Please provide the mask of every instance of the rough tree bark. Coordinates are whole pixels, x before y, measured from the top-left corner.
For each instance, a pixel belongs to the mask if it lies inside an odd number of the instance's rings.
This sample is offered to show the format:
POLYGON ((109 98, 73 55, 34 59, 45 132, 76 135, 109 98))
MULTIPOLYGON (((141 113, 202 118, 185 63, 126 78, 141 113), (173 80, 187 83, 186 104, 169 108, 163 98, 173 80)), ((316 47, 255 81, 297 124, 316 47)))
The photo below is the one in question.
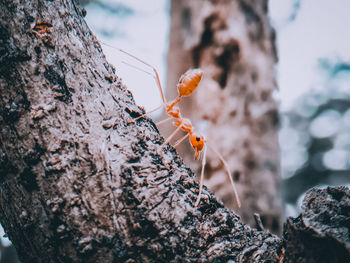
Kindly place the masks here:
POLYGON ((307 263, 350 262, 350 189, 345 187, 330 187, 322 190, 318 189, 310 190, 305 196, 302 207, 304 212, 296 218, 288 218, 284 226, 284 237, 285 255, 283 263, 307 263))
MULTIPOLYGON (((274 31, 270 25, 267 13, 267 0, 221 0, 213 1, 209 0, 201 1, 173 0, 171 7, 171 23, 170 46, 168 56, 167 84, 169 97, 175 97, 176 84, 180 75, 189 68, 200 67, 204 72, 204 78, 196 91, 190 97, 183 100, 182 107, 185 116, 190 118, 196 127, 206 127, 207 140, 221 153, 228 163, 238 188, 243 205, 239 212, 245 222, 255 226, 254 213, 259 213, 265 226, 275 233, 281 233, 281 201, 279 191, 279 156, 277 130, 277 106, 271 94, 276 87, 274 65, 277 59, 274 41, 274 31)), ((209 152, 207 156, 208 161, 205 169, 206 179, 205 184, 221 198, 227 207, 234 207, 232 191, 223 167, 214 153, 209 152)), ((189 148, 184 148, 181 152, 187 162, 194 158, 189 148)))
MULTIPOLYGON (((143 112, 135 104, 131 95, 121 83, 114 70, 106 61, 100 46, 85 24, 82 11, 73 1, 0 1, 0 129, 0 220, 17 249, 22 262, 224 262, 231 260, 238 262, 277 262, 283 252, 281 239, 267 232, 251 228, 243 224, 235 213, 226 209, 207 190, 198 208, 193 207, 198 191, 198 186, 191 171, 185 167, 173 148, 167 146, 161 154, 156 153, 163 140, 152 120, 144 119, 135 122, 131 120, 143 112)), ((334 200, 328 211, 349 213, 349 193, 344 189, 331 196, 334 200)), ((341 236, 330 241, 344 244, 345 257, 349 255, 349 242, 341 236)), ((334 228, 348 227, 348 220, 342 220, 334 228)), ((302 256, 305 251, 301 248, 293 256, 302 256)), ((331 198, 321 193, 321 197, 331 198)))

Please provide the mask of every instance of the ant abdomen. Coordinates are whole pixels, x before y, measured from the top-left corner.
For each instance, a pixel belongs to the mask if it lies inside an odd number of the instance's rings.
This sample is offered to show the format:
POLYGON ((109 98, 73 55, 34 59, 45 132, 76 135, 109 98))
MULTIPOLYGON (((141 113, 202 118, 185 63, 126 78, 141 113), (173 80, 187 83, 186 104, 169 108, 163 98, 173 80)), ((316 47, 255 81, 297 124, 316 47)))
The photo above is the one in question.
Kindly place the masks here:
POLYGON ((199 83, 203 75, 203 71, 201 69, 195 68, 197 69, 191 69, 185 72, 180 78, 177 86, 179 94, 179 97, 186 96, 188 96, 195 90, 199 83))

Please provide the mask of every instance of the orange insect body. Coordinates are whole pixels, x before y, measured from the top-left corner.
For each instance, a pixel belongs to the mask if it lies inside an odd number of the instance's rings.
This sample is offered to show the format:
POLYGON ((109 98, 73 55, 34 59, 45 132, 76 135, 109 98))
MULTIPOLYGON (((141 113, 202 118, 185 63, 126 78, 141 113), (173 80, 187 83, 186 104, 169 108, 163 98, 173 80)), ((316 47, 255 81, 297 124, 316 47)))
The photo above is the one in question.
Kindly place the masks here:
POLYGON ((177 88, 179 93, 179 97, 185 96, 189 96, 195 90, 199 83, 203 75, 203 71, 200 69, 190 69, 181 76, 178 83, 177 88))
POLYGON ((166 110, 168 115, 175 118, 174 125, 175 126, 188 133, 190 137, 190 141, 191 145, 195 151, 195 160, 199 157, 200 152, 204 149, 204 136, 198 136, 193 134, 193 128, 191 123, 189 119, 185 119, 181 117, 179 110, 175 105, 180 102, 182 96, 188 96, 195 90, 199 83, 203 75, 203 71, 200 69, 190 69, 181 76, 177 85, 178 91, 178 96, 175 100, 170 103, 165 105, 166 110))
POLYGON ((181 76, 177 85, 178 93, 178 97, 173 101, 168 104, 166 104, 166 110, 168 114, 176 104, 180 102, 181 98, 182 97, 191 95, 191 93, 195 90, 199 83, 203 75, 203 71, 200 69, 191 69, 187 71, 181 76))

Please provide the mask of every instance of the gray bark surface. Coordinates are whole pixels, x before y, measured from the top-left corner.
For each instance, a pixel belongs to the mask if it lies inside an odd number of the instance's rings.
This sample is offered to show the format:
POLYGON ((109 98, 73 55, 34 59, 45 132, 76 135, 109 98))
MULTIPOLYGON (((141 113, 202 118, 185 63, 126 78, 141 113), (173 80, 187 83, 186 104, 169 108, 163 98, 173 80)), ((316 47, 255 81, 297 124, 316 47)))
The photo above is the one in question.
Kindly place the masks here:
POLYGON ((230 259, 240 262, 259 262, 276 261, 280 253, 281 239, 267 232, 255 230, 243 224, 235 213, 226 209, 206 189, 199 207, 195 208, 194 203, 198 193, 198 185, 193 174, 183 163, 173 148, 168 145, 159 155, 157 151, 164 140, 151 120, 143 118, 134 123, 132 119, 144 113, 135 104, 131 94, 116 75, 113 68, 106 61, 101 48, 83 20, 83 12, 74 1, 14 1, 6 0, 0 2, 0 140, 0 220, 18 252, 21 262, 226 262, 230 259))
MULTIPOLYGON (((171 28, 167 75, 168 99, 176 97, 176 85, 179 78, 187 69, 197 67, 204 71, 204 77, 197 89, 190 98, 183 98, 181 110, 206 137, 209 143, 221 153, 228 164, 238 189, 243 205, 237 212, 242 216, 243 221, 255 227, 254 213, 259 213, 265 226, 275 233, 280 233, 282 228, 281 213, 281 200, 279 192, 279 178, 278 118, 277 105, 272 96, 273 92, 277 87, 275 79, 275 64, 277 60, 274 39, 274 29, 270 26, 267 10, 267 1, 255 0, 223 0, 213 1, 209 0, 201 1, 173 0, 171 7, 171 28)), ((205 184, 221 198, 227 207, 235 208, 231 186, 226 176, 224 168, 214 153, 209 151, 207 155, 206 176, 205 184)), ((193 162, 193 155, 189 145, 184 145, 179 151, 187 163, 193 162)), ((198 164, 196 173, 199 174, 200 165, 198 164)))
POLYGON ((336 188, 331 187, 322 190, 318 189, 314 189, 308 192, 305 197, 303 203, 303 208, 304 212, 297 218, 289 218, 285 224, 284 229, 284 242, 286 251, 284 263, 292 263, 296 262, 305 263, 323 263, 332 262, 337 263, 350 262, 350 189, 345 187, 340 187, 336 188))

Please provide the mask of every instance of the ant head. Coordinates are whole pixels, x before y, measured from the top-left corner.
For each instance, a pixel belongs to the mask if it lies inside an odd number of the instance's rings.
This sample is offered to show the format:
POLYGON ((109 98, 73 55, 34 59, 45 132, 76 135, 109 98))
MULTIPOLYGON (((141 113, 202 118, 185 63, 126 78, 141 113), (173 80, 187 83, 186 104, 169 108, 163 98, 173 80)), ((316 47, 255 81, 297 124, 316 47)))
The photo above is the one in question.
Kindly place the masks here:
POLYGON ((195 90, 199 83, 203 75, 203 71, 202 70, 197 68, 198 69, 191 69, 185 72, 180 78, 177 86, 179 95, 179 97, 186 96, 188 96, 195 90))
POLYGON ((197 159, 199 155, 199 154, 202 150, 203 149, 205 144, 205 140, 203 136, 196 134, 191 134, 190 137, 190 142, 195 151, 195 159, 197 159))

